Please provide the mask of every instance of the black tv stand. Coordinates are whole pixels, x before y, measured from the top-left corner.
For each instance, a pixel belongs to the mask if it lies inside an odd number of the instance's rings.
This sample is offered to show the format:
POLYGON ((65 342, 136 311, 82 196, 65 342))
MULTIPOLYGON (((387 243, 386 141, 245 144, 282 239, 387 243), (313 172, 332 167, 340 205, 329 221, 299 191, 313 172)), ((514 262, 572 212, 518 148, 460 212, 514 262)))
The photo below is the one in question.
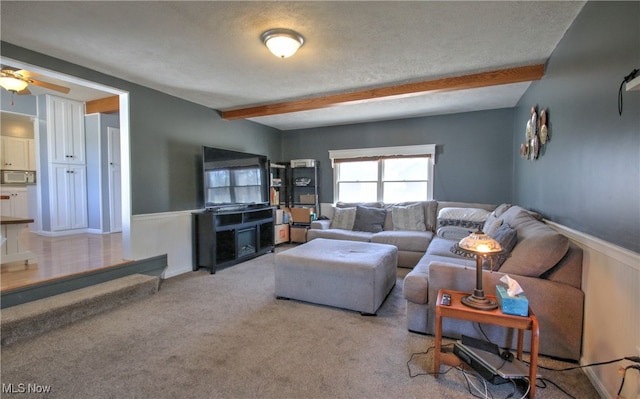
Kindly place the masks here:
POLYGON ((212 275, 218 270, 244 261, 272 251, 274 247, 273 207, 245 207, 241 210, 207 210, 193 213, 192 233, 193 237, 193 270, 196 271, 200 268, 208 268, 212 275))

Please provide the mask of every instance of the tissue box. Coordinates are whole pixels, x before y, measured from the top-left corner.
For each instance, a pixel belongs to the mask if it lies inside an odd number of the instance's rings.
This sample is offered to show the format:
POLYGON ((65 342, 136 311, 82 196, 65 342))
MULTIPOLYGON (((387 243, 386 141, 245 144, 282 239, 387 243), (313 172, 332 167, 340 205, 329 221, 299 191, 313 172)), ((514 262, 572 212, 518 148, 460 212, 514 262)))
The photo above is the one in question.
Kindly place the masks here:
POLYGON ((515 296, 509 296, 507 293, 507 288, 498 284, 496 287, 496 295, 497 301, 500 306, 503 313, 508 314, 520 316, 528 316, 528 300, 524 294, 522 293, 515 296))

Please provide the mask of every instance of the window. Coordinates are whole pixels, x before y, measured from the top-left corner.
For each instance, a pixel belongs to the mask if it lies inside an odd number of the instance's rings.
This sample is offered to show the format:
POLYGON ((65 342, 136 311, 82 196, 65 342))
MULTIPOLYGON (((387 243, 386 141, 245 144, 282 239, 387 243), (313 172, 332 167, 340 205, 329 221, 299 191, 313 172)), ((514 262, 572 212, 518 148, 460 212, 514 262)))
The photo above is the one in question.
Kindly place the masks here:
POLYGON ((429 200, 433 198, 433 157, 435 153, 435 144, 425 146, 412 146, 330 151, 330 157, 334 166, 334 202, 367 202, 382 201, 386 203, 429 200))

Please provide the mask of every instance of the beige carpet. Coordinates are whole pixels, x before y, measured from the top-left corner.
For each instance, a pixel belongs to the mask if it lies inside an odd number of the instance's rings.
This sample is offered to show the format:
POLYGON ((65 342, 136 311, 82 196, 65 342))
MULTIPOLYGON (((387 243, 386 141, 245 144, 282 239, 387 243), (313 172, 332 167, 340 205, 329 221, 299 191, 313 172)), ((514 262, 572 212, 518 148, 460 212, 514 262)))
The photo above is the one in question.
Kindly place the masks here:
MULTIPOLYGON (((211 275, 204 271, 185 274, 165 281, 156 295, 53 331, 39 337, 2 347, 1 368, 3 398, 9 390, 51 390, 48 394, 19 395, 20 397, 73 398, 460 398, 472 398, 464 374, 454 369, 436 379, 429 375, 409 376, 432 371, 432 353, 415 355, 408 368, 407 363, 413 354, 426 351, 433 343, 432 337, 407 332, 401 288, 407 270, 399 269, 398 283, 375 317, 363 317, 359 313, 294 301, 278 300, 274 298, 273 254, 268 254, 211 275)), ((582 371, 556 372, 541 370, 543 374, 578 398, 598 398, 597 394, 582 371)), ((537 398, 567 398, 565 394, 552 385, 538 389, 537 398)), ((506 398, 515 388, 510 384, 488 387, 493 398, 506 398)), ((560 367, 569 365, 543 358, 542 365, 560 367)), ((523 394, 518 390, 512 397, 518 398, 523 394)))

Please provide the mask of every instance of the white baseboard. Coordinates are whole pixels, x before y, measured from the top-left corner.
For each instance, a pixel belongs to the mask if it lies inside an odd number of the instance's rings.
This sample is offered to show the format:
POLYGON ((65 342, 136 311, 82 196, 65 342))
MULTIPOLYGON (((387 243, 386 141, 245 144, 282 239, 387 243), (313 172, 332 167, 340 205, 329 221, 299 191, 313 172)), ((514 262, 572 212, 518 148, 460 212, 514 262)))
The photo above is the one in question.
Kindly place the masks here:
POLYGON ((41 236, 54 237, 73 235, 87 233, 89 232, 88 229, 73 229, 73 230, 51 231, 46 231, 42 230, 37 232, 33 231, 32 232, 41 236))

